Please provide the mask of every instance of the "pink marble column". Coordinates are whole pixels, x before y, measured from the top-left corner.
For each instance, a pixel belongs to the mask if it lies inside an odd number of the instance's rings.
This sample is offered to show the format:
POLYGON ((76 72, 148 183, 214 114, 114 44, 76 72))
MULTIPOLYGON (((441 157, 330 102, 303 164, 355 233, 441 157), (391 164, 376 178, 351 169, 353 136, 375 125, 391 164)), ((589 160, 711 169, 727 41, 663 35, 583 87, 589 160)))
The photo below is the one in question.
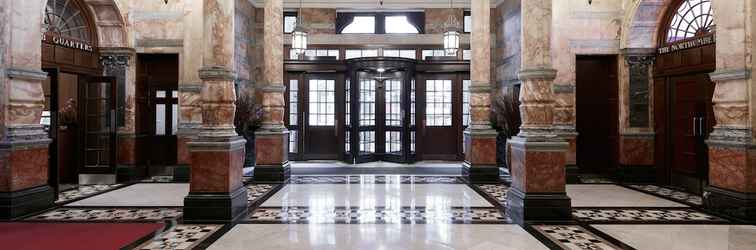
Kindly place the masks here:
POLYGON ((753 17, 753 8, 747 1, 741 0, 711 2, 714 13, 727 13, 727 18, 716 19, 716 71, 710 74, 711 80, 716 84, 713 99, 716 124, 707 141, 709 149, 709 186, 704 189, 705 202, 710 209, 752 222, 756 221, 756 150, 752 124, 756 121, 756 116, 752 113, 753 104, 756 98, 752 93, 752 43, 753 32, 749 25, 753 17))
POLYGON ((196 222, 231 221, 246 213, 247 203, 247 191, 242 182, 242 166, 244 159, 244 148, 245 140, 235 132, 234 123, 236 93, 233 82, 235 77, 233 70, 234 56, 234 0, 203 0, 204 30, 203 51, 204 49, 203 66, 199 71, 199 75, 202 80, 201 98, 202 122, 198 138, 188 144, 191 158, 190 194, 184 199, 184 221, 196 222))
POLYGON ((491 104, 491 26, 490 18, 491 12, 489 0, 471 1, 472 30, 471 39, 472 58, 471 63, 471 84, 470 88, 471 96, 470 102, 471 110, 471 124, 464 133, 465 155, 463 174, 474 182, 497 182, 499 178, 499 171, 496 160, 496 141, 497 133, 491 126, 490 120, 491 104))
POLYGON ((568 149, 568 143, 560 138, 554 129, 554 96, 552 86, 557 72, 552 68, 551 55, 551 42, 552 0, 528 0, 521 2, 522 27, 521 42, 522 46, 521 50, 522 60, 519 78, 522 83, 520 95, 522 124, 519 135, 510 139, 512 187, 509 192, 507 212, 515 222, 522 223, 527 220, 571 219, 571 201, 566 195, 565 184, 566 180, 565 171, 566 153, 568 149))
POLYGON ((263 85, 261 89, 263 97, 263 108, 264 112, 263 125, 256 133, 255 137, 256 161, 254 176, 255 180, 283 182, 288 179, 290 174, 288 156, 288 139, 289 133, 284 125, 285 101, 284 97, 285 87, 283 81, 283 28, 282 24, 283 16, 283 0, 266 0, 264 10, 264 40, 263 85))
POLYGON ((0 219, 15 218, 39 211, 53 206, 54 191, 48 184, 48 149, 50 141, 47 133, 39 123, 45 102, 42 83, 48 76, 41 69, 41 24, 44 1, 24 1, 0 0, 0 52, 0 219))

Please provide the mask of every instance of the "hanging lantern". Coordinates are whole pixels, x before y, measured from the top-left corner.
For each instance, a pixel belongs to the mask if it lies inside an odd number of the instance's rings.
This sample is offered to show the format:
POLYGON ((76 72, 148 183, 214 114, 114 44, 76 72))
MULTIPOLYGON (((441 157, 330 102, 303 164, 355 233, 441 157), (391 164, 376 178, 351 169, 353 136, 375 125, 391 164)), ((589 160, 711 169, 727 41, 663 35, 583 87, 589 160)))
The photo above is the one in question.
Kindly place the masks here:
MULTIPOLYGON (((445 24, 445 31, 443 34, 443 43, 445 52, 447 56, 456 56, 460 46, 460 39, 461 33, 459 27, 459 23, 454 15, 455 14, 451 14, 448 20, 445 24)), ((452 0, 450 0, 450 9, 453 9, 453 5, 452 0)))
POLYGON ((444 48, 447 55, 448 56, 456 56, 459 49, 460 39, 460 34, 458 30, 448 30, 443 34, 444 48))
POLYGON ((304 54, 307 48, 308 39, 307 34, 304 29, 302 23, 301 8, 302 10, 302 1, 300 0, 299 10, 297 14, 297 24, 295 28, 292 32, 292 48, 293 52, 297 54, 297 56, 304 54))
POLYGON ((298 55, 300 55, 304 53, 307 48, 308 39, 307 34, 304 30, 300 25, 297 25, 293 31, 292 32, 292 48, 294 52, 298 55))

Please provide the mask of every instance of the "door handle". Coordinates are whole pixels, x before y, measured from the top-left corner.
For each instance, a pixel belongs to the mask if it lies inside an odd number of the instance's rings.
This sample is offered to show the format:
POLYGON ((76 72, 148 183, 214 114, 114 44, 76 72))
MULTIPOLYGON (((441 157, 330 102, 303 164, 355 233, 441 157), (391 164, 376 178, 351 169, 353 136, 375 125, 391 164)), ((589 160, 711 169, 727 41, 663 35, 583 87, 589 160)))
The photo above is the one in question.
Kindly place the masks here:
POLYGON ((335 126, 334 133, 334 137, 338 137, 339 131, 339 123, 338 119, 336 119, 334 125, 335 125, 334 128, 335 126))
POLYGON ((704 131, 705 131, 704 124, 705 126, 704 117, 700 117, 699 120, 699 136, 705 136, 704 131))

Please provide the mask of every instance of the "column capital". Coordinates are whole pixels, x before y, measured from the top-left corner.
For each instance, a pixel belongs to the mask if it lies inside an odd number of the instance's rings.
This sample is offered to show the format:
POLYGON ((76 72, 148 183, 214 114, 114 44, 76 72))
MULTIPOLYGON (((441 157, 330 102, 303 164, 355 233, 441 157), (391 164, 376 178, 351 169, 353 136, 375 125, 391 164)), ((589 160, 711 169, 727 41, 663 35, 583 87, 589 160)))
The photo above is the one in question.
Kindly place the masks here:
POLYGON ((286 88, 284 85, 280 84, 270 84, 262 86, 258 89, 264 93, 285 93, 286 89, 286 88))
POLYGON ((521 80, 554 80, 557 74, 557 70, 550 68, 535 68, 533 69, 524 69, 518 72, 518 78, 521 80))
POLYGON ((199 71, 199 76, 203 81, 222 80, 232 81, 237 77, 234 71, 226 67, 222 66, 203 66, 199 71))

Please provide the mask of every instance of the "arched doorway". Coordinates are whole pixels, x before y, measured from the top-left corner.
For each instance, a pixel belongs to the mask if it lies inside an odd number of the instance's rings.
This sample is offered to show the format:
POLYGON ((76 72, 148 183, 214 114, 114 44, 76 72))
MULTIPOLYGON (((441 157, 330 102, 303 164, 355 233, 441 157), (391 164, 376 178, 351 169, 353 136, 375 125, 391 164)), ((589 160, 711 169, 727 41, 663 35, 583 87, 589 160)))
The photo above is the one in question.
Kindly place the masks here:
POLYGON ((43 82, 45 105, 41 122, 45 127, 53 141, 50 147, 50 155, 49 184, 57 190, 78 184, 84 179, 96 178, 100 176, 113 176, 112 180, 96 180, 92 182, 105 182, 114 183, 116 148, 116 91, 115 78, 102 76, 102 68, 99 62, 99 39, 94 17, 85 4, 78 0, 49 0, 45 6, 43 18, 43 29, 41 57, 43 70, 48 73, 48 79, 43 82))
POLYGON ((657 55, 654 71, 654 87, 653 92, 656 139, 656 161, 663 177, 662 181, 667 181, 673 185, 682 187, 689 191, 700 193, 708 180, 708 154, 705 142, 715 123, 714 119, 712 101, 714 85, 707 74, 715 70, 715 25, 710 0, 680 0, 675 2, 668 8, 659 31, 657 55))

